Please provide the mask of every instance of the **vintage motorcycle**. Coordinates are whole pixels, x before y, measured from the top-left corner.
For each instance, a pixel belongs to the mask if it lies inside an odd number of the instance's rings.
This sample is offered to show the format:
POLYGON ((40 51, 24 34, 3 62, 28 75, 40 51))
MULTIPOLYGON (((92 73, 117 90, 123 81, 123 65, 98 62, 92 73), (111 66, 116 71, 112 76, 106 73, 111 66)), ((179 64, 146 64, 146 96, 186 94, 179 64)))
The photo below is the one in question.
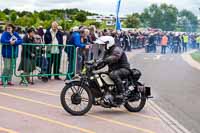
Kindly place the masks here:
POLYGON ((108 72, 100 72, 95 69, 97 63, 93 62, 86 62, 83 70, 81 74, 72 80, 68 82, 66 82, 66 84, 61 93, 60 97, 61 103, 63 107, 66 111, 72 115, 76 115, 80 116, 85 114, 91 109, 92 105, 103 106, 101 107, 108 108, 119 107, 123 105, 128 111, 133 112, 137 112, 141 111, 144 107, 147 99, 152 97, 151 96, 151 89, 150 87, 146 87, 141 83, 137 80, 139 80, 141 76, 141 72, 139 70, 135 69, 130 69, 131 73, 127 78, 123 80, 123 83, 126 89, 124 93, 124 98, 122 99, 116 98, 117 92, 116 86, 112 80, 109 76, 108 72))

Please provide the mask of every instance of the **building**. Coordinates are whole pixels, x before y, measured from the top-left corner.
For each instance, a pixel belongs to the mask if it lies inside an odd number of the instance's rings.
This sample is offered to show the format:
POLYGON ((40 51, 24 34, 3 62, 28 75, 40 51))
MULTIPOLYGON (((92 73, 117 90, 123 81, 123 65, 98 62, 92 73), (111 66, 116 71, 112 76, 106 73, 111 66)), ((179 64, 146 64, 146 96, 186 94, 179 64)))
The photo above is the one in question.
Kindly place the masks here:
MULTIPOLYGON (((116 21, 116 17, 113 15, 107 16, 99 15, 96 15, 92 16, 87 16, 88 21, 89 20, 93 20, 100 23, 105 22, 106 22, 106 25, 109 26, 114 26, 116 21)), ((121 22, 122 21, 126 20, 126 17, 120 17, 121 22)))

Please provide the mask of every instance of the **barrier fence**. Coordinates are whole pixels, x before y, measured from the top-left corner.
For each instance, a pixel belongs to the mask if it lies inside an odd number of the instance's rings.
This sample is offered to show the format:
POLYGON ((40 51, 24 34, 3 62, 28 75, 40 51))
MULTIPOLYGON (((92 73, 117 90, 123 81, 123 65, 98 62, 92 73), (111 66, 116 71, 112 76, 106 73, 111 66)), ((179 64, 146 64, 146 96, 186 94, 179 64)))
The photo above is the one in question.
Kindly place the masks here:
POLYGON ((45 82, 49 79, 53 77, 57 78, 61 76, 65 76, 67 78, 65 79, 70 79, 75 75, 76 57, 76 49, 73 45, 69 45, 63 46, 65 45, 43 44, 29 44, 25 43, 17 47, 6 44, 1 44, 1 55, 3 55, 0 59, 0 78, 5 88, 10 80, 11 81, 13 75, 16 77, 21 78, 21 83, 28 85, 28 81, 30 81, 30 77, 37 77, 40 79, 45 82))

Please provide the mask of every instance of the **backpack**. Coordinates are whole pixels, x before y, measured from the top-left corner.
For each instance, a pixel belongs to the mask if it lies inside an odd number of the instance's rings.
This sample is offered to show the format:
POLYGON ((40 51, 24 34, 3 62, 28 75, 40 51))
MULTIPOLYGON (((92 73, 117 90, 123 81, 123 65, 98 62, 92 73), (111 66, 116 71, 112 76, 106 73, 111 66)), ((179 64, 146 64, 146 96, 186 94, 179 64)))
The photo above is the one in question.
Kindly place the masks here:
POLYGON ((131 76, 133 81, 136 82, 139 80, 142 74, 138 69, 131 69, 131 76))

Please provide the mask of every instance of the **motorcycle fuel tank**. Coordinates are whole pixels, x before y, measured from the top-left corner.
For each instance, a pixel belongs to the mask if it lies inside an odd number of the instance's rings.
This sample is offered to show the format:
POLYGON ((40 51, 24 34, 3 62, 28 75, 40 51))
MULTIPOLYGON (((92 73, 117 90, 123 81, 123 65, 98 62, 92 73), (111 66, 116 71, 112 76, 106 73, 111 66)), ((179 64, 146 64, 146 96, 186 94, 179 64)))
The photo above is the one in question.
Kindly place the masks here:
POLYGON ((105 74, 101 74, 101 77, 104 82, 108 85, 114 85, 114 84, 113 80, 108 76, 110 75, 105 74))

